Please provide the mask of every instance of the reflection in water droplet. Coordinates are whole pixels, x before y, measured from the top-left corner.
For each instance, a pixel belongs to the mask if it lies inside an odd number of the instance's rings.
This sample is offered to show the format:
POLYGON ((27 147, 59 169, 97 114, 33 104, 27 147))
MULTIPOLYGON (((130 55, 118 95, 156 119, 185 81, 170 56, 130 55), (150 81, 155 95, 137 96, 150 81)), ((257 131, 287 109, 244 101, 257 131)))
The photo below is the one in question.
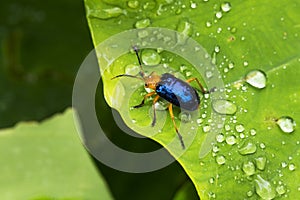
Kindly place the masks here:
POLYGON ((222 100, 224 99, 220 100, 216 100, 212 102, 212 106, 215 111, 220 114, 232 115, 236 113, 237 109, 237 106, 230 101, 226 100, 222 100))
POLYGON ((226 137, 226 143, 230 145, 234 145, 236 142, 236 137, 233 135, 226 137))
POLYGON ((179 114, 179 118, 181 119, 181 122, 186 123, 190 121, 191 119, 191 114, 187 112, 184 111, 179 114))
POLYGON ((217 164, 221 165, 225 164, 226 160, 226 158, 222 155, 218 156, 217 155, 216 160, 217 164))
POLYGON ((159 64, 161 60, 161 56, 154 50, 150 49, 146 49, 142 51, 142 57, 141 55, 142 60, 145 65, 155 65, 159 64))
POLYGON ((247 155, 255 153, 257 149, 256 145, 252 142, 248 142, 246 143, 239 149, 239 153, 243 155, 247 155))
POLYGON ((229 12, 231 9, 231 4, 229 2, 225 2, 221 4, 221 8, 223 12, 229 12))
POLYGON ((245 78, 246 82, 250 84, 252 86, 256 88, 262 89, 262 88, 266 87, 266 82, 267 80, 266 75, 263 71, 259 70, 254 70, 250 72, 249 72, 246 76, 245 78))
POLYGON ((150 19, 146 18, 147 19, 143 19, 136 22, 135 25, 136 28, 145 28, 149 26, 151 22, 150 23, 150 19))
POLYGON ((276 187, 276 189, 277 193, 281 195, 285 193, 286 191, 285 187, 282 185, 280 185, 276 187))
POLYGON ((250 176, 254 174, 255 174, 255 166, 253 162, 251 161, 246 161, 248 162, 244 162, 242 168, 246 175, 250 176))
POLYGON ((263 179, 260 175, 257 175, 256 180, 255 178, 255 183, 256 193, 263 199, 270 200, 276 197, 276 193, 274 189, 268 181, 263 179))
POLYGON ((266 161, 267 161, 265 157, 259 157, 255 159, 257 168, 260 170, 264 170, 265 169, 266 161))
POLYGON ((296 125, 295 121, 290 117, 284 116, 286 117, 282 117, 277 120, 276 121, 277 124, 283 132, 287 133, 291 133, 293 132, 296 125))
POLYGON ((235 126, 236 131, 240 133, 244 131, 245 129, 243 125, 241 124, 235 126))

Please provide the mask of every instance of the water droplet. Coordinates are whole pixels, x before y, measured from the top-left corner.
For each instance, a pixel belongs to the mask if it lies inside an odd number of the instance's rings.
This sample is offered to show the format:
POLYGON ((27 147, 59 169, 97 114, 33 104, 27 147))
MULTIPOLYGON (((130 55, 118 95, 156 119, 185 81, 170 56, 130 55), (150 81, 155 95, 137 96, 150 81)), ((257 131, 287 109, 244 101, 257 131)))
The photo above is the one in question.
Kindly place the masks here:
POLYGON ((161 60, 161 56, 154 50, 150 49, 146 49, 142 51, 142 57, 141 55, 142 60, 145 65, 155 65, 159 64, 161 60))
POLYGON ((255 180, 256 186, 255 184, 256 192, 262 199, 265 199, 270 200, 276 197, 276 193, 274 189, 268 181, 263 179, 263 178, 259 175, 258 174, 255 180))
POLYGON ((179 118, 181 119, 181 122, 186 123, 190 121, 191 119, 191 114, 187 112, 184 111, 179 114, 179 118))
POLYGON ((211 78, 213 76, 213 72, 211 71, 207 71, 205 72, 206 78, 211 78))
POLYGON ((117 17, 123 14, 126 14, 126 10, 124 10, 118 7, 112 7, 114 8, 110 8, 99 10, 90 10, 88 14, 88 15, 93 16, 97 18, 104 19, 108 19, 117 17))
POLYGON ((251 176, 251 175, 255 174, 255 166, 253 162, 251 161, 246 161, 248 162, 244 162, 242 168, 245 173, 247 176, 251 176))
POLYGON ((277 120, 276 121, 277 124, 283 132, 287 133, 291 133, 293 132, 296 125, 295 121, 290 117, 284 116, 286 117, 282 117, 277 120))
POLYGON ((208 27, 208 28, 212 26, 212 23, 209 21, 206 22, 206 27, 208 27))
POLYGON ((234 63, 232 62, 231 61, 228 65, 229 69, 233 69, 234 67, 234 63))
POLYGON ((216 18, 220 19, 221 17, 222 19, 222 13, 223 12, 219 11, 215 14, 216 18))
POLYGON ((225 139, 224 135, 221 133, 216 136, 216 141, 220 143, 222 143, 225 139))
POLYGON ((211 126, 207 125, 205 125, 204 127, 203 125, 203 130, 205 133, 210 131, 211 130, 211 126))
POLYGON ((250 197, 253 195, 253 191, 249 190, 247 193, 247 196, 250 197))
POLYGON ((215 179, 212 177, 209 179, 209 183, 213 184, 215 179))
POLYGON ((224 127, 226 131, 229 131, 231 129, 230 126, 231 125, 226 124, 224 127))
POLYGON ((256 145, 252 142, 247 142, 239 149, 239 153, 243 155, 247 155, 255 153, 257 149, 256 145))
POLYGON ((139 1, 135 0, 130 0, 130 2, 129 0, 127 4, 128 6, 129 7, 134 9, 137 8, 139 5, 139 1))
POLYGON ((216 45, 214 49, 215 52, 218 53, 220 52, 220 46, 218 45, 216 45))
POLYGON ((138 37, 142 39, 143 38, 147 37, 149 34, 147 30, 142 30, 138 32, 138 37))
POLYGON ((132 64, 130 64, 126 66, 125 69, 125 74, 133 75, 137 75, 140 71, 140 67, 136 65, 132 64))
POLYGON ((191 8, 193 9, 197 8, 197 4, 195 2, 191 2, 191 8))
POLYGON ((251 129, 250 132, 250 133, 252 136, 256 135, 256 130, 255 129, 251 129))
POLYGON ((212 106, 214 110, 215 111, 220 114, 232 115, 236 113, 237 109, 237 106, 235 104, 228 100, 224 100, 223 99, 219 100, 215 100, 212 102, 212 106))
POLYGON ((251 86, 261 89, 265 87, 266 87, 266 82, 267 80, 266 75, 263 71, 259 70, 254 70, 250 72, 246 75, 245 80, 247 80, 245 81, 251 85, 251 86))
POLYGON ((241 124, 235 126, 236 131, 240 133, 244 131, 245 129, 243 125, 241 124))
POLYGON ((216 162, 220 165, 221 165, 225 164, 226 160, 226 158, 222 155, 216 157, 216 162))
POLYGON ((265 169, 266 161, 267 161, 265 157, 259 157, 255 159, 257 168, 260 170, 264 170, 265 169))
POLYGON ((236 142, 236 137, 233 135, 226 137, 226 143, 230 145, 234 145, 236 142))
POLYGON ((282 185, 280 185, 276 187, 276 189, 277 193, 281 195, 285 193, 286 191, 285 187, 282 185))
POLYGON ((225 2, 221 4, 221 8, 223 12, 229 12, 231 9, 231 4, 229 2, 225 2))
POLYGON ((297 167, 293 164, 289 164, 288 168, 289 168, 290 171, 294 171, 296 168, 297 167))
POLYGON ((204 121, 202 120, 204 119, 200 118, 196 120, 197 124, 199 125, 204 121))
POLYGON ((141 28, 145 28, 149 26, 151 22, 150 23, 150 19, 147 18, 145 19, 140 20, 135 23, 135 27, 139 29, 141 28))
POLYGON ((285 162, 282 162, 281 165, 282 168, 285 168, 289 165, 285 162))

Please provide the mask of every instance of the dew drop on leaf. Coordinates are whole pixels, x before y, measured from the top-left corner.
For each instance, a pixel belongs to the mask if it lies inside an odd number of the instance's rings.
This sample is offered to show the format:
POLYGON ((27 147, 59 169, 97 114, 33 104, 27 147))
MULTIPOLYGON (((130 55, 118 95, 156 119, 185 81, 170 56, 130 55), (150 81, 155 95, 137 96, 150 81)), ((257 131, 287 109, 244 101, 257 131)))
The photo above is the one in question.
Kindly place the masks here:
POLYGON ((130 64, 126 66, 125 69, 125 74, 133 75, 137 75, 139 73, 140 69, 140 67, 136 65, 132 64, 130 64))
POLYGON ((256 145, 252 142, 248 142, 246 143, 239 149, 239 153, 242 155, 247 155, 255 153, 257 149, 256 145))
POLYGON ((142 51, 142 57, 141 55, 142 60, 145 65, 155 65, 159 64, 161 60, 161 56, 154 50, 150 49, 146 49, 142 51))
POLYGON ((294 131, 296 124, 294 120, 290 117, 282 117, 277 120, 276 121, 277 124, 283 132, 288 133, 292 133, 294 131))
POLYGON ((223 15, 221 11, 219 11, 215 14, 216 18, 220 19, 221 17, 222 19, 222 15, 223 15))
POLYGON ((236 131, 240 133, 244 131, 245 129, 243 125, 241 124, 239 124, 235 126, 236 131))
POLYGON ((226 143, 230 145, 234 145, 236 142, 236 137, 233 135, 226 137, 226 143))
POLYGON ((229 2, 225 2, 221 4, 221 8, 223 12, 229 12, 231 9, 231 4, 229 2))
POLYGON ((255 158, 257 168, 260 170, 264 170, 265 168, 266 163, 267 159, 264 157, 257 157, 259 158, 255 158))
POLYGON ((246 82, 250 84, 252 86, 256 88, 261 89, 265 87, 266 87, 266 82, 267 80, 266 75, 263 71, 259 70, 254 70, 250 72, 246 75, 245 79, 246 81, 246 82))
POLYGON ((218 156, 217 155, 216 160, 217 164, 221 165, 225 164, 226 160, 226 158, 222 155, 218 156))
POLYGON ((268 181, 264 179, 259 175, 258 174, 255 180, 255 184, 256 192, 261 198, 266 200, 270 200, 276 197, 276 193, 274 189, 268 181))
POLYGON ((215 111, 220 114, 232 115, 236 113, 237 109, 237 106, 235 104, 228 100, 216 100, 212 102, 212 106, 214 110, 215 111))
POLYGON ((244 162, 242 168, 244 172, 247 176, 251 176, 251 175, 255 174, 255 166, 253 162, 251 161, 246 161, 248 162, 244 162))
POLYGON ((133 8, 134 9, 138 7, 139 5, 139 1, 135 0, 130 0, 130 2, 129 0, 127 4, 129 8, 133 8))
POLYGON ((276 187, 276 192, 280 195, 284 194, 286 191, 285 187, 282 185, 280 185, 276 187))
POLYGON ((140 20, 135 23, 135 27, 139 29, 141 28, 145 28, 149 26, 151 22, 150 23, 150 19, 147 18, 145 19, 140 20))

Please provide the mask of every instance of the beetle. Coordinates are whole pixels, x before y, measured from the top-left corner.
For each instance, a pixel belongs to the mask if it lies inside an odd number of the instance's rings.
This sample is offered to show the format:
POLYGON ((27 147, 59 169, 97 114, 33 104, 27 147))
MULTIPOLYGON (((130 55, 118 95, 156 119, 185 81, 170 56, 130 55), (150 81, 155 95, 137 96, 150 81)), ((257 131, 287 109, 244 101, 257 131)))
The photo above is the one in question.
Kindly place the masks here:
POLYGON ((143 106, 147 98, 155 95, 152 103, 153 115, 153 120, 151 125, 154 126, 156 122, 156 114, 155 103, 161 98, 162 98, 169 102, 168 109, 176 132, 180 141, 182 148, 185 149, 185 145, 182 136, 178 130, 175 121, 173 111, 173 105, 184 109, 190 111, 194 111, 198 109, 200 104, 200 99, 196 89, 192 87, 189 83, 195 80, 199 86, 203 95, 210 92, 206 91, 197 78, 191 78, 185 81, 178 78, 169 73, 165 73, 159 76, 156 72, 152 72, 150 75, 146 76, 143 70, 141 59, 139 55, 138 49, 136 46, 132 46, 133 50, 134 50, 139 63, 140 69, 139 76, 135 76, 127 74, 121 74, 114 77, 112 79, 123 77, 137 78, 143 80, 145 84, 144 87, 152 89, 153 91, 145 95, 141 103, 133 107, 135 108, 139 108, 143 106))

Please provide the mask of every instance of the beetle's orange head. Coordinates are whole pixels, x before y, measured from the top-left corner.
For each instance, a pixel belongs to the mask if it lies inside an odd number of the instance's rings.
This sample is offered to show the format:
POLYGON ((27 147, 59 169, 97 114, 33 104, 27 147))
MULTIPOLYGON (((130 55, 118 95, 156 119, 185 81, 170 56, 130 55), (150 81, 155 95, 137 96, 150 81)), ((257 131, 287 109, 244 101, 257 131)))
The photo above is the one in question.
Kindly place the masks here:
POLYGON ((154 72, 152 72, 149 76, 145 76, 143 77, 145 84, 145 88, 149 88, 155 90, 157 85, 160 81, 160 79, 161 77, 157 74, 154 72))

